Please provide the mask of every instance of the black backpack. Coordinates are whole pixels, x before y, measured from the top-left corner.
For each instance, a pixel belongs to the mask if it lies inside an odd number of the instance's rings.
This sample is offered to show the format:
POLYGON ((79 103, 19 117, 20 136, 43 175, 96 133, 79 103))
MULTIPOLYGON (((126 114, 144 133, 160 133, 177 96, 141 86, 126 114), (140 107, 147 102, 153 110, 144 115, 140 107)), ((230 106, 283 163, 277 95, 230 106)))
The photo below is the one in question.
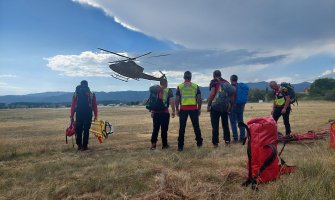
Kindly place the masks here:
POLYGON ((289 83, 284 82, 280 84, 282 88, 287 89, 287 93, 289 96, 291 100, 290 104, 294 104, 296 101, 298 106, 298 103, 296 93, 294 89, 294 86, 293 86, 289 83))
POLYGON ((228 83, 222 83, 221 82, 220 87, 216 94, 212 103, 211 108, 212 109, 215 111, 222 113, 225 112, 229 112, 231 107, 231 101, 230 97, 231 97, 235 90, 233 86, 232 86, 228 83))
POLYGON ((150 110, 158 111, 162 111, 169 107, 167 106, 169 105, 165 105, 162 98, 159 98, 159 96, 160 92, 164 92, 159 85, 154 85, 149 88, 150 95, 148 100, 146 104, 147 104, 146 109, 150 110))
POLYGON ((90 90, 89 87, 81 86, 80 86, 76 88, 76 111, 79 112, 84 112, 89 111, 87 112, 92 112, 92 97, 93 95, 90 90))

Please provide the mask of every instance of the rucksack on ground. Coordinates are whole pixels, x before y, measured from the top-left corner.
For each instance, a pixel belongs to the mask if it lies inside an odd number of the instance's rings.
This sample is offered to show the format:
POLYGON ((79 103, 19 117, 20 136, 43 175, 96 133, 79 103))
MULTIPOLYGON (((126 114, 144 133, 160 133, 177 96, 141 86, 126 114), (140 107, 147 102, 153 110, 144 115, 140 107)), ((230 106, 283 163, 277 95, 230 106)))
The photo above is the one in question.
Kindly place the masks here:
POLYGON ((288 90, 287 92, 291 100, 290 104, 291 103, 292 104, 296 102, 297 102, 298 105, 296 93, 294 89, 294 86, 289 83, 284 82, 280 84, 282 88, 286 88, 288 90))
POLYGON ((228 83, 221 83, 219 89, 216 94, 212 103, 211 108, 212 109, 215 111, 222 113, 225 112, 229 112, 231 107, 231 96, 234 94, 235 90, 233 86, 232 86, 228 83))
POLYGON ((247 84, 243 83, 238 83, 236 89, 237 87, 236 92, 236 104, 246 104, 248 100, 248 98, 249 88, 247 84))
POLYGON ((163 89, 158 85, 154 85, 149 88, 150 95, 148 100, 146 104, 147 104, 146 108, 151 111, 152 110, 158 111, 162 111, 166 109, 167 107, 164 103, 162 97, 164 96, 159 94, 163 92, 163 89))
POLYGON ((253 189, 257 189, 258 184, 276 180, 281 174, 290 173, 294 171, 296 167, 287 166, 281 158, 281 164, 279 164, 279 158, 277 149, 278 139, 277 125, 275 121, 272 117, 263 117, 261 118, 255 118, 248 121, 246 126, 243 122, 239 122, 239 126, 245 127, 247 131, 247 141, 248 139, 247 150, 248 159, 247 163, 248 175, 247 179, 242 185, 247 186, 251 184, 253 189))

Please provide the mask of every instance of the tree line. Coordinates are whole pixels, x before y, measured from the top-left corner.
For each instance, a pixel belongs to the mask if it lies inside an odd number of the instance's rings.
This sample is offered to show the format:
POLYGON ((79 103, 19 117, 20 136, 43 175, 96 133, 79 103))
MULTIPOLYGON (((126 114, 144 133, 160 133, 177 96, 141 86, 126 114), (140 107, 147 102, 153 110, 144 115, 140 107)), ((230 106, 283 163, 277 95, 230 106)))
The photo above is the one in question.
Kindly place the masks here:
MULTIPOLYGON (((314 81, 311 85, 308 91, 303 93, 296 93, 298 100, 320 100, 335 101, 335 79, 329 78, 322 78, 314 81)), ((265 90, 255 89, 251 89, 249 92, 249 97, 248 101, 251 102, 258 102, 261 100, 267 102, 267 101, 271 101, 274 99, 274 95, 272 91, 268 88, 263 89, 265 90)))
MULTIPOLYGON (((304 100, 320 100, 335 101, 335 79, 329 78, 322 78, 316 80, 312 83, 310 88, 308 92, 304 93, 296 93, 297 97, 299 101, 304 100)), ((0 103, 0 109, 13 108, 53 108, 70 107, 70 103, 43 103, 21 102, 9 103, 11 104, 0 103)), ((249 95, 248 102, 257 102, 261 101, 268 102, 274 100, 274 95, 271 89, 267 87, 263 90, 259 89, 249 89, 249 95)), ((119 104, 128 105, 138 105, 142 104, 142 101, 138 101, 126 102, 112 100, 108 101, 100 101, 100 103, 98 99, 98 104, 103 105, 119 104)))

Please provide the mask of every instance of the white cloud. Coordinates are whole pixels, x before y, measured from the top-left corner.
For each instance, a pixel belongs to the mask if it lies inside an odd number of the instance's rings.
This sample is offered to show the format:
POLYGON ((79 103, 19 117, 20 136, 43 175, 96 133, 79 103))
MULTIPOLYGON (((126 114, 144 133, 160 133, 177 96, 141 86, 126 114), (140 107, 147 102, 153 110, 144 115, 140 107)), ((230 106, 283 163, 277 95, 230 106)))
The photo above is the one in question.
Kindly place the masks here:
MULTIPOLYGON (((246 50, 235 50, 231 51, 223 50, 180 50, 171 52, 169 56, 155 58, 150 60, 150 63, 145 57, 137 63, 144 68, 144 72, 160 77, 161 73, 157 70, 162 70, 168 77, 175 78, 182 78, 183 74, 187 69, 195 73, 204 74, 209 74, 209 78, 211 78, 212 71, 218 69, 222 70, 224 75, 235 73, 253 73, 259 71, 268 67, 270 63, 275 63, 284 59, 286 55, 275 55, 256 52, 255 51, 251 52, 246 50)), ((101 52, 95 53, 88 50, 77 55, 58 55, 44 59, 48 61, 47 66, 52 70, 60 72, 61 75, 70 76, 83 76, 106 77, 113 73, 108 66, 108 62, 119 59, 118 56, 101 52)), ((134 57, 128 53, 123 53, 123 55, 134 57)), ((208 76, 203 77, 206 81, 208 76)))
MULTIPOLYGON (((117 60, 119 57, 115 55, 106 53, 101 53, 103 52, 95 53, 90 51, 86 51, 76 55, 58 55, 48 58, 43 58, 48 61, 47 66, 51 69, 59 72, 63 75, 68 76, 99 76, 106 77, 110 75, 110 71, 108 67, 108 62, 111 61, 117 60)), ((126 53, 122 55, 127 55, 126 53)))
POLYGON ((291 83, 295 83, 291 77, 284 76, 282 77, 277 77, 266 80, 266 82, 275 81, 278 83, 286 82, 291 83))
POLYGON ((104 0, 74 0, 72 1, 102 9, 109 16, 113 17, 115 21, 129 29, 138 31, 150 36, 161 39, 172 41, 188 48, 201 49, 260 49, 285 51, 291 49, 301 56, 308 54, 329 51, 335 54, 335 48, 329 48, 329 44, 335 45, 335 28, 334 24, 335 18, 335 1, 331 0, 310 0, 307 2, 304 0, 286 1, 268 0, 252 1, 236 0, 213 0, 209 1, 195 0, 186 0, 182 1, 176 0, 143 0, 139 1, 121 0, 106 1, 104 0))
POLYGON ((334 65, 333 69, 331 69, 327 70, 320 75, 319 78, 335 78, 335 67, 334 65))

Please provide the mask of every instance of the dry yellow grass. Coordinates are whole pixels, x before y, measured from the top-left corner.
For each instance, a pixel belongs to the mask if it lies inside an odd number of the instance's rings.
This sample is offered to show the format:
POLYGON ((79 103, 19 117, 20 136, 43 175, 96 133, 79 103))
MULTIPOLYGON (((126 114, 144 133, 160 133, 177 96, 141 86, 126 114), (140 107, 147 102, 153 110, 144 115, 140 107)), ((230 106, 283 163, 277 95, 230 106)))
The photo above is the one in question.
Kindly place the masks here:
MULTIPOLYGON (((203 112, 200 118, 200 122, 204 140, 204 146, 200 149, 196 148, 193 130, 189 121, 186 129, 185 148, 184 152, 177 152, 178 118, 171 119, 168 138, 170 145, 170 149, 162 150, 160 140, 156 151, 149 151, 152 123, 149 113, 142 107, 129 107, 127 108, 100 108, 99 118, 110 121, 114 125, 115 133, 102 144, 98 143, 94 136, 90 135, 90 150, 85 152, 77 151, 71 144, 66 145, 64 132, 68 122, 69 109, 30 109, 0 110, 0 199, 335 199, 335 151, 328 148, 329 139, 312 142, 295 143, 287 145, 283 155, 287 163, 298 167, 297 173, 283 176, 280 180, 260 186, 260 191, 256 193, 249 188, 240 187, 247 174, 246 166, 246 146, 235 144, 227 147, 221 144, 216 150, 211 147, 211 126, 208 112, 203 112)), ((294 133, 301 133, 311 130, 326 128, 328 119, 335 118, 335 104, 328 102, 300 102, 299 107, 294 107, 291 116, 292 129, 294 133)), ((246 104, 245 120, 255 117, 268 116, 271 109, 271 104, 246 104)), ((284 131, 282 119, 278 122, 280 131, 284 131)), ((219 139, 223 139, 221 130, 219 139)))

